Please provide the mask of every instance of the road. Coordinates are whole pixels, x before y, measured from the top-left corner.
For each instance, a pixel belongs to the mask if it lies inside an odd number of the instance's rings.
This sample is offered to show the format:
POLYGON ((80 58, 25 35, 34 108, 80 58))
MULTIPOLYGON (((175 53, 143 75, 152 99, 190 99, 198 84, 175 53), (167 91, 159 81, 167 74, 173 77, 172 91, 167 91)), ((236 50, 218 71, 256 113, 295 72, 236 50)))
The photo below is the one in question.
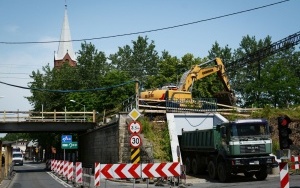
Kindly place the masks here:
MULTIPOLYGON (((233 176, 231 181, 227 183, 220 183, 216 181, 209 181, 207 176, 203 176, 193 177, 189 176, 185 181, 183 180, 184 186, 179 186, 165 182, 159 185, 155 184, 148 184, 145 182, 139 182, 134 183, 129 181, 117 181, 101 180, 100 187, 107 188, 143 188, 166 187, 173 187, 175 188, 180 187, 197 188, 201 187, 206 188, 220 188, 233 187, 254 188, 252 187, 261 188, 275 188, 280 187, 280 179, 279 175, 269 175, 265 181, 258 181, 254 178, 247 178, 242 175, 233 176)), ((24 166, 15 166, 14 169, 16 173, 10 182, 7 184, 1 183, 0 188, 55 188, 76 187, 72 184, 69 184, 64 180, 58 177, 53 173, 45 170, 45 163, 36 163, 25 161, 24 166)), ((300 175, 289 175, 290 183, 290 188, 300 188, 300 175)), ((93 177, 91 177, 90 184, 84 187, 94 187, 93 177)))
POLYGON ((66 187, 63 183, 56 180, 45 171, 45 164, 43 163, 37 163, 25 161, 23 166, 15 166, 14 168, 15 172, 16 172, 8 186, 8 188, 55 188, 64 188, 66 187))

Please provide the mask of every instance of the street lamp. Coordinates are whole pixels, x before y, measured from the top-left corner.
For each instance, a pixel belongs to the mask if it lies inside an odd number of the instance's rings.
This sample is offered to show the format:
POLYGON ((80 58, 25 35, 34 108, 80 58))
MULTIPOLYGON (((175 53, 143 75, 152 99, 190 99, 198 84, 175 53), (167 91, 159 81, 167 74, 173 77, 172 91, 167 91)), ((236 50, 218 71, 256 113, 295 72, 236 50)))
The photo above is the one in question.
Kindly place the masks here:
POLYGON ((70 100, 70 102, 77 103, 83 106, 84 108, 84 122, 86 118, 85 119, 85 114, 86 110, 85 109, 85 105, 78 102, 74 100, 70 100))

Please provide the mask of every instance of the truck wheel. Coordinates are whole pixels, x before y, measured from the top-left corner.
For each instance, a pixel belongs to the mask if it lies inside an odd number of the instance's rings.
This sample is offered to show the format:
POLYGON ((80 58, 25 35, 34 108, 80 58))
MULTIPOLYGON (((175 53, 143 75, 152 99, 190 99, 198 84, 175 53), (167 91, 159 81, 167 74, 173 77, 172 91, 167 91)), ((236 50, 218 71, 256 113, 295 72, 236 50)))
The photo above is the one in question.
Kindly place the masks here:
POLYGON ((268 176, 267 167, 265 167, 265 166, 261 168, 259 172, 258 170, 255 174, 256 179, 260 181, 263 180, 265 180, 267 177, 268 176))
POLYGON ((228 173, 224 162, 222 162, 222 161, 218 163, 217 169, 218 175, 220 182, 225 182, 229 180, 230 174, 228 173))
POLYGON ((190 174, 191 170, 191 163, 189 158, 187 156, 185 160, 186 170, 186 174, 190 174))
POLYGON ((192 171, 194 175, 198 174, 199 173, 199 169, 198 164, 196 159, 194 158, 192 162, 192 171))
POLYGON ((208 168, 208 172, 210 179, 215 180, 213 179, 217 179, 216 167, 213 161, 210 161, 207 168, 208 168))

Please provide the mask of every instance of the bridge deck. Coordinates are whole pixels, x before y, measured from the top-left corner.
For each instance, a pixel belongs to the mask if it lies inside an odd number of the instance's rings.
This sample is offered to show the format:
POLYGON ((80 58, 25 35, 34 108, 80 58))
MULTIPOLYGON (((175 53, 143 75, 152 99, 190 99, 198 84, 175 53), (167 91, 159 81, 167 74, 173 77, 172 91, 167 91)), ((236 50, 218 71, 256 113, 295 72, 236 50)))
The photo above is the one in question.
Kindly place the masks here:
POLYGON ((21 111, 0 111, 0 133, 7 133, 22 132, 20 133, 29 132, 84 132, 90 129, 95 128, 96 124, 96 111, 90 112, 43 112, 21 111))

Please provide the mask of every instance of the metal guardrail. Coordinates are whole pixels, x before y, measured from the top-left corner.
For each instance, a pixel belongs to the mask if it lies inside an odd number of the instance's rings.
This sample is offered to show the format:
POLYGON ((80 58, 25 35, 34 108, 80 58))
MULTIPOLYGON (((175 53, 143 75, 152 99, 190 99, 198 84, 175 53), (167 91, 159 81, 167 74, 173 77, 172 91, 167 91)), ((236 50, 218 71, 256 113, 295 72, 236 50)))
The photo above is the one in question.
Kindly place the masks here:
POLYGON ((251 113, 255 111, 261 110, 261 108, 241 108, 236 106, 232 106, 218 103, 216 98, 198 98, 186 100, 187 99, 179 100, 159 100, 145 99, 141 99, 135 100, 137 99, 131 96, 126 102, 127 103, 123 103, 123 112, 130 112, 133 108, 137 108, 142 113, 154 113, 158 114, 173 113, 197 113, 216 112, 225 115, 235 114, 236 115, 246 117, 250 116, 251 113), (136 101, 138 101, 138 105, 136 105, 136 101))
POLYGON ((218 106, 217 104, 217 100, 214 98, 201 98, 199 99, 186 99, 166 100, 155 100, 143 99, 139 99, 139 104, 138 106, 140 110, 149 110, 147 111, 160 110, 162 114, 163 113, 176 112, 186 112, 184 113, 191 112, 195 113, 200 112, 206 112, 217 111, 218 106))
POLYGON ((55 111, 51 112, 47 112, 21 111, 0 111, 0 122, 96 122, 96 111, 88 112, 66 112, 68 111, 63 112, 59 112, 55 111))

